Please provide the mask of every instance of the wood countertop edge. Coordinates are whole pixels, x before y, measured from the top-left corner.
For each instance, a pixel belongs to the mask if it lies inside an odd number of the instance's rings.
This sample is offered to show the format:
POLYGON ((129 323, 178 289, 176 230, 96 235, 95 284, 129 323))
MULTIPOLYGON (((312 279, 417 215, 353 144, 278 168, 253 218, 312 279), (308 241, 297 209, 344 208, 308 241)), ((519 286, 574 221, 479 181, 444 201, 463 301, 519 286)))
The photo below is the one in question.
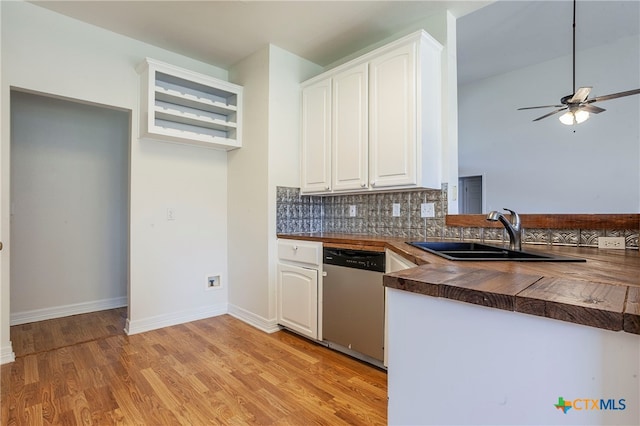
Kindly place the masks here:
POLYGON ((623 328, 625 332, 636 334, 640 334, 640 287, 629 287, 625 307, 625 311, 623 317, 623 328))
POLYGON ((623 283, 605 283, 580 279, 564 279, 565 282, 575 282, 592 292, 598 290, 607 294, 612 290, 616 297, 615 307, 603 307, 599 305, 603 300, 591 300, 588 295, 585 300, 570 300, 555 295, 551 292, 536 292, 536 287, 542 285, 543 279, 556 278, 553 274, 544 276, 529 274, 498 271, 491 267, 491 262, 486 262, 480 266, 475 262, 459 264, 422 251, 405 243, 405 238, 376 237, 333 234, 306 235, 302 234, 286 234, 277 237, 321 242, 332 247, 379 251, 388 249, 419 266, 384 275, 383 285, 387 287, 434 297, 439 297, 494 308, 538 316, 614 331, 620 331, 640 335, 640 287, 629 286, 623 283), (460 278, 478 271, 475 276, 469 276, 477 280, 484 275, 490 277, 493 286, 498 282, 522 281, 518 290, 503 291, 503 287, 483 287, 483 281, 472 285, 463 284, 460 278), (482 274, 492 269, 496 274, 482 274), (429 273, 429 279, 423 274, 429 273), (620 300, 622 291, 624 299, 620 300))

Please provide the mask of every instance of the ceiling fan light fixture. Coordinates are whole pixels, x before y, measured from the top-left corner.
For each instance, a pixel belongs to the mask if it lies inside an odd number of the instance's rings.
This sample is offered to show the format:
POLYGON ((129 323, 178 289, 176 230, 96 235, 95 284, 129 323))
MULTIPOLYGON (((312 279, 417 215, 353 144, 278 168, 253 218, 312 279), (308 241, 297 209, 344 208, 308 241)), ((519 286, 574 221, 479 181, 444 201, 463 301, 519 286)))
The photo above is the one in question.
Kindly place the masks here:
POLYGON ((578 110, 576 111, 568 111, 564 114, 559 117, 559 119, 563 124, 568 125, 572 125, 579 124, 587 120, 590 115, 588 111, 582 110, 578 110))

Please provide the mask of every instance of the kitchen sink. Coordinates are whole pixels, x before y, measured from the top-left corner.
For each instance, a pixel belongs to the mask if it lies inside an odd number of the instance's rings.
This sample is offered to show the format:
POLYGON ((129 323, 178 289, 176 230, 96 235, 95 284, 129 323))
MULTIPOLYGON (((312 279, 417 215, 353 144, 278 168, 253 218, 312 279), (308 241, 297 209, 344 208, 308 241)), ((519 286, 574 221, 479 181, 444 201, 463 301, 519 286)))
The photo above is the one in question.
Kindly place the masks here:
POLYGON ((551 255, 540 253, 517 251, 489 245, 471 242, 406 242, 409 244, 428 252, 450 260, 459 261, 536 261, 559 262, 584 262, 584 259, 551 255))

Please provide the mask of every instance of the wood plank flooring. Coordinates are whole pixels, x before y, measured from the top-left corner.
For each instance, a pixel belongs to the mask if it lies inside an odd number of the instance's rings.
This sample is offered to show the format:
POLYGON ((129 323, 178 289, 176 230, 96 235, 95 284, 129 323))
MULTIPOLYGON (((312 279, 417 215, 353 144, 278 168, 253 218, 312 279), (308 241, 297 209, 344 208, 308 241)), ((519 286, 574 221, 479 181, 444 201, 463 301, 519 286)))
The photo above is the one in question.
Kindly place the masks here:
MULTIPOLYGON (((190 425, 245 424, 274 425, 340 424, 365 425, 386 424, 387 378, 384 372, 284 331, 266 334, 228 315, 216 317, 130 336, 104 332, 111 330, 102 320, 94 320, 94 328, 68 324, 63 332, 61 326, 50 323, 46 326, 34 322, 31 329, 12 329, 11 337, 16 346, 17 361, 1 367, 1 425, 190 425), (75 332, 80 336, 74 344, 67 335, 75 332), (50 343, 40 345, 37 333, 50 343)), ((110 312, 119 328, 121 312, 110 312)))
POLYGON ((127 311, 126 307, 113 309, 24 324, 10 327, 10 336, 14 352, 18 357, 99 339, 122 334, 125 326, 127 311))

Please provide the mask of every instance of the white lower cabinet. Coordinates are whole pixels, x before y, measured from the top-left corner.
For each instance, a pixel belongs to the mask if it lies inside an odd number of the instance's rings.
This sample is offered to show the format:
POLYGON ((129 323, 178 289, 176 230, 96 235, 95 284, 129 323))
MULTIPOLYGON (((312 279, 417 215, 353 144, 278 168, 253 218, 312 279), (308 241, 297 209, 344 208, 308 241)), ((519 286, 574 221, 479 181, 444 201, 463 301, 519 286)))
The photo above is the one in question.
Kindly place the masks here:
POLYGON ((277 289, 279 295, 278 302, 278 323, 310 338, 317 339, 318 321, 317 308, 318 296, 318 271, 297 266, 279 263, 277 268, 278 272, 277 289))
POLYGON ((307 337, 317 340, 319 335, 318 330, 318 301, 320 273, 322 254, 322 243, 314 242, 280 239, 278 243, 277 288, 277 318, 278 324, 307 337))

